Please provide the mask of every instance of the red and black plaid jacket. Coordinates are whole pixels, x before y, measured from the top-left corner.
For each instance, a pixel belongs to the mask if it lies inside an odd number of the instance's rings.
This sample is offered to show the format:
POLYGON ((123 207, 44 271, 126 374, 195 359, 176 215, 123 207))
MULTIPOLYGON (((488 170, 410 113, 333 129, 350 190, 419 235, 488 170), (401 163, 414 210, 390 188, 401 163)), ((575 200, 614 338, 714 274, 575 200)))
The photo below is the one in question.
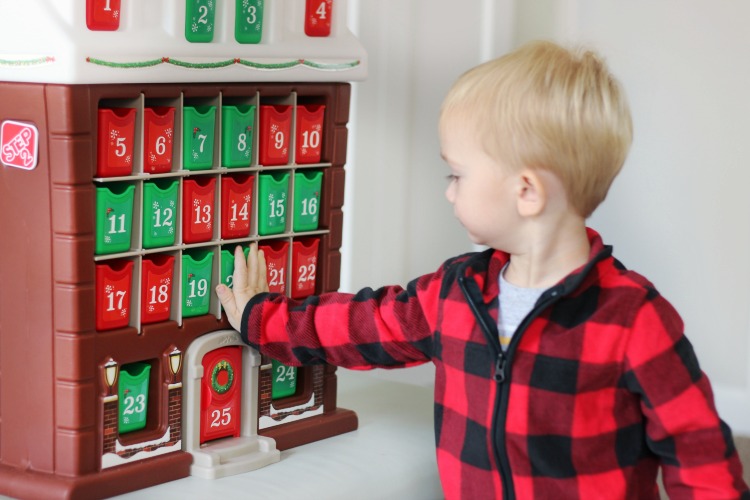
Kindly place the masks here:
POLYGON ((497 327, 499 291, 498 275, 509 256, 494 250, 449 259, 437 272, 416 279, 405 288, 364 289, 356 294, 331 293, 296 301, 275 294, 256 296, 244 311, 242 337, 251 345, 280 362, 297 365, 323 362, 355 369, 406 366, 427 361, 435 363, 435 425, 438 467, 446 498, 658 498, 656 475, 661 464, 669 496, 680 498, 750 498, 729 428, 720 420, 715 409, 709 382, 701 371, 678 314, 645 278, 620 266, 596 233, 590 230, 591 261, 545 292, 515 334, 506 355, 500 349, 497 327))

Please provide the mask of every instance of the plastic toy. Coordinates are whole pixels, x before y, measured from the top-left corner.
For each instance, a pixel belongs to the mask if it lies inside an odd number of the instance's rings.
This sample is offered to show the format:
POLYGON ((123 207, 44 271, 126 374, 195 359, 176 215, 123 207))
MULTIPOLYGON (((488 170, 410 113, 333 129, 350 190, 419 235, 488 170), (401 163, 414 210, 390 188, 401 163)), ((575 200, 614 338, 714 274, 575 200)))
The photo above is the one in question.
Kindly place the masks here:
POLYGON ((275 290, 298 298, 339 288, 345 153, 351 81, 366 77, 366 55, 346 26, 345 0, 164 0, 156 3, 131 0, 3 1, 0 31, 0 226, 3 254, 0 264, 0 494, 26 498, 91 498, 115 495, 192 474, 212 478, 248 471, 277 461, 281 450, 356 429, 356 414, 337 407, 335 367, 292 368, 264 358, 241 342, 224 318, 213 289, 220 280, 231 285, 234 246, 258 242, 269 254, 269 284, 275 290))

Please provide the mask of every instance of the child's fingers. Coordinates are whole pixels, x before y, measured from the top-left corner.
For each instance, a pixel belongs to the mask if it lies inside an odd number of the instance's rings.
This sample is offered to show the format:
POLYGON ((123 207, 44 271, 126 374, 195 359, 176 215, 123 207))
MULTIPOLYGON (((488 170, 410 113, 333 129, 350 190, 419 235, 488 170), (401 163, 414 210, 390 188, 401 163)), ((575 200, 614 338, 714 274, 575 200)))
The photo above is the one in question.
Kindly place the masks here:
POLYGON ((264 253, 261 249, 258 254, 258 290, 261 292, 267 292, 269 289, 267 281, 267 267, 265 259, 264 253))
POLYGON ((229 318, 231 323, 236 327, 232 322, 232 318, 236 317, 238 313, 238 310, 234 294, 232 292, 226 285, 221 284, 216 287, 216 292, 228 318, 229 318))
POLYGON ((235 254, 235 263, 233 277, 233 287, 237 289, 242 290, 246 288, 248 284, 248 273, 247 266, 242 248, 238 245, 235 249, 234 256, 235 254))
POLYGON ((258 281, 257 272, 258 274, 258 248, 257 243, 251 244, 247 259, 247 285, 252 294, 257 291, 258 281))

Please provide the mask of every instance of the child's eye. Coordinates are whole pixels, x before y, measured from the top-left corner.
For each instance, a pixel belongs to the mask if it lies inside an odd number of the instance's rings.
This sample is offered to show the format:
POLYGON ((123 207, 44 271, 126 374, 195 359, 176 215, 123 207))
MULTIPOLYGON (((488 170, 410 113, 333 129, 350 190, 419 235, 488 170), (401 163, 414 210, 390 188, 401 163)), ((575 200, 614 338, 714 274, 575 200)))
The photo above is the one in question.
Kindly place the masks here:
POLYGON ((453 182, 458 180, 458 176, 454 174, 450 174, 446 176, 446 178, 449 182, 453 182))

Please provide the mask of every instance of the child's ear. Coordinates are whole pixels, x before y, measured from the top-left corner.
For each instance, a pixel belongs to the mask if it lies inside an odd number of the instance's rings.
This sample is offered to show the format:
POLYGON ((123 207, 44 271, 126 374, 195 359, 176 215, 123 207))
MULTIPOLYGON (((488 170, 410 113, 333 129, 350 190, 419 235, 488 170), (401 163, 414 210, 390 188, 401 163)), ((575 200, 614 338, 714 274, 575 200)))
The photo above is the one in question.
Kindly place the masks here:
POLYGON ((525 168, 518 174, 517 199, 517 206, 519 215, 526 217, 533 217, 541 214, 545 207, 547 200, 547 193, 541 177, 537 171, 529 168, 525 168))

